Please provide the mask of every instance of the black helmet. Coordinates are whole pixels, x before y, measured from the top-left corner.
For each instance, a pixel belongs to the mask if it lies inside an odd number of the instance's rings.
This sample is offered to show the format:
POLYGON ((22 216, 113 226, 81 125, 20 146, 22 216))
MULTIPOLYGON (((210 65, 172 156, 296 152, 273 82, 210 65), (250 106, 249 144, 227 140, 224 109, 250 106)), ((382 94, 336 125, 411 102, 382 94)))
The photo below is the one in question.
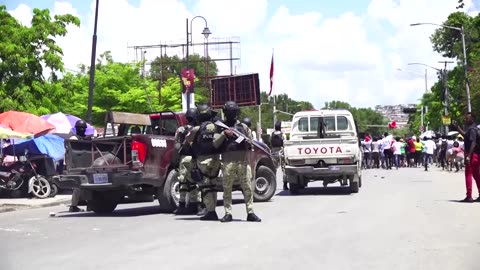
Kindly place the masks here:
POLYGON ((201 104, 197 105, 198 120, 201 122, 207 121, 211 119, 212 117, 212 111, 209 105, 207 104, 201 104))
POLYGON ((86 129, 87 127, 87 123, 83 120, 78 120, 75 124, 75 128, 77 129, 82 128, 86 129))
POLYGON ((251 124, 251 119, 249 117, 245 117, 247 118, 244 118, 242 122, 250 128, 252 123, 251 124))
POLYGON ((195 108, 189 108, 186 113, 186 118, 189 123, 195 123, 198 117, 198 110, 195 108))
POLYGON ((224 106, 223 109, 223 113, 224 113, 227 120, 232 120, 237 118, 239 112, 239 108, 238 104, 234 101, 227 101, 224 106))
POLYGON ((275 127, 274 125, 276 131, 280 131, 281 129, 281 121, 280 123, 279 121, 275 123, 275 127))

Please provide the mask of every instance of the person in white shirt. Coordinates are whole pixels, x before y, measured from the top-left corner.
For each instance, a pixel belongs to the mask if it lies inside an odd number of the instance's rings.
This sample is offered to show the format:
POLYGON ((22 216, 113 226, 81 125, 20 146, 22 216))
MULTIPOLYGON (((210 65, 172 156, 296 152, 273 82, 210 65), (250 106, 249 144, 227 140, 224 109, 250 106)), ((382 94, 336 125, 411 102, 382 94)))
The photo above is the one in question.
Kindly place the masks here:
POLYGON ((425 171, 428 171, 428 168, 429 160, 433 158, 433 155, 436 148, 436 145, 434 141, 429 138, 425 137, 422 139, 424 140, 425 152, 424 161, 425 171))
POLYGON ((400 142, 400 137, 397 136, 394 141, 392 146, 393 150, 394 160, 397 171, 401 164, 400 165, 401 155, 401 149, 404 143, 400 142))
POLYGON ((380 161, 379 163, 380 157, 380 144, 377 137, 373 137, 372 146, 372 151, 371 155, 372 159, 372 168, 380 168, 380 161))
POLYGON ((392 145, 393 137, 386 132, 384 134, 385 137, 382 140, 382 147, 384 152, 385 160, 385 165, 387 170, 392 169, 393 163, 393 158, 392 145))

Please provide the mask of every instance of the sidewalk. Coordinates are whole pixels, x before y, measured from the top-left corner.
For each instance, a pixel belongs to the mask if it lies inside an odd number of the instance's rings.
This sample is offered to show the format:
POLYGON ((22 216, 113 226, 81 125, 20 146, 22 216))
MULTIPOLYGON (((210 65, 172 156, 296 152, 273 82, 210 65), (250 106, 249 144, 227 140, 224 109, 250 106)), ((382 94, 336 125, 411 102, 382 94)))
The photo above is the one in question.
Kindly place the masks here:
POLYGON ((0 199, 0 213, 32 208, 38 208, 45 207, 54 206, 62 204, 68 204, 71 199, 71 195, 57 195, 52 198, 43 199, 33 198, 22 198, 16 199, 10 198, 0 199))

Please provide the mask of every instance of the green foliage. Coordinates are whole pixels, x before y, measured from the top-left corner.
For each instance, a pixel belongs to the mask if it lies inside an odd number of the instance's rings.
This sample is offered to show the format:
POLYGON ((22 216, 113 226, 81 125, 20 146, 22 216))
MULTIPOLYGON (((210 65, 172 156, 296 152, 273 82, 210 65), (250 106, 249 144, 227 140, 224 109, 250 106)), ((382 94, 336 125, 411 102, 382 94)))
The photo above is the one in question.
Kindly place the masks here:
MULTIPOLYGON (((467 102, 465 88, 465 71, 463 63, 464 56, 463 51, 461 31, 447 28, 438 28, 432 36, 431 39, 434 50, 446 57, 458 59, 458 66, 447 72, 447 79, 446 83, 449 93, 448 100, 450 104, 449 109, 449 114, 452 119, 462 122, 461 114, 467 111, 467 102)), ((472 107, 472 112, 477 113, 480 108, 480 100, 478 99, 480 92, 480 77, 478 73, 480 70, 480 15, 472 17, 463 12, 454 12, 449 15, 447 19, 443 24, 464 29, 466 49, 467 48, 468 74, 470 85, 470 91, 472 107)), ((426 94, 422 99, 421 105, 428 106, 428 112, 425 117, 426 121, 433 130, 440 131, 442 127, 442 120, 445 105, 443 96, 444 86, 439 76, 439 81, 431 87, 431 93, 426 94)), ((411 116, 412 129, 418 128, 420 115, 411 116)), ((459 0, 459 5, 463 6, 463 2, 459 0)))
MULTIPOLYGON (((195 83, 195 94, 200 94, 199 97, 205 97, 205 101, 209 101, 211 92, 210 93, 208 84, 209 80, 207 77, 217 76, 218 70, 216 63, 209 58, 211 57, 206 58, 197 54, 189 55, 189 67, 194 69, 196 78, 195 83)), ((159 86, 163 86, 167 82, 169 78, 176 77, 180 77, 182 69, 186 68, 186 59, 178 57, 177 55, 171 56, 164 55, 164 56, 155 58, 151 63, 150 76, 151 79, 157 81, 159 86)))
MULTIPOLYGON (((157 88, 158 83, 150 78, 143 78, 140 74, 140 64, 135 65, 124 63, 114 62, 109 51, 100 55, 96 67, 94 92, 92 113, 93 123, 99 125, 103 124, 105 112, 111 110, 138 113, 144 113, 167 110, 181 111, 181 88, 180 77, 176 76, 168 78, 159 91, 157 88)), ((73 93, 70 104, 64 103, 61 110, 68 113, 82 117, 86 115, 88 94, 89 72, 85 67, 81 67, 82 72, 76 75, 67 74, 62 81, 63 87, 73 93), (75 107, 70 105, 75 103, 75 107)), ((205 97, 196 92, 196 100, 204 100, 205 97)))
POLYGON ((55 42, 56 37, 67 35, 66 25, 72 24, 79 26, 80 22, 77 17, 70 15, 57 15, 52 19, 48 9, 34 9, 30 27, 24 26, 8 13, 5 5, 0 5, 0 109, 5 110, 17 110, 40 114, 47 113, 57 110, 57 106, 67 94, 58 82, 54 72, 64 70, 62 58, 63 51, 55 42), (44 69, 42 65, 49 69, 51 74, 50 82, 46 80, 43 75, 44 69))

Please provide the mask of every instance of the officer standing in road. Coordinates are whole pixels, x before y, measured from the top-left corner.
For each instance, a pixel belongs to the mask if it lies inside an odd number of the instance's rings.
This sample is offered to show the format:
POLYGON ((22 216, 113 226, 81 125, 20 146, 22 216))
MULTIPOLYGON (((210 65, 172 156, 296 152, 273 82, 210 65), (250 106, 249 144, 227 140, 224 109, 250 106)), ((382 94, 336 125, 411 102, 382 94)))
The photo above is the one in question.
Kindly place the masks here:
MULTIPOLYGON (((87 136, 86 134, 87 124, 84 120, 78 120, 75 124, 75 130, 76 136, 71 137, 70 139, 83 140, 87 140, 92 138, 91 136, 87 136)), ((71 204, 69 208, 69 212, 79 212, 83 211, 82 209, 78 207, 81 197, 81 190, 78 188, 74 188, 73 191, 71 200, 71 204)), ((89 210, 87 207, 87 211, 89 210)))
POLYGON ((179 177, 178 175, 179 183, 179 189, 180 195, 179 202, 179 206, 175 212, 176 215, 185 215, 194 214, 200 211, 200 194, 198 191, 197 184, 191 179, 192 157, 192 149, 191 145, 185 142, 186 135, 197 125, 197 108, 190 108, 186 113, 186 117, 188 124, 180 127, 177 129, 175 137, 175 149, 177 152, 178 157, 175 159, 179 160, 178 167, 179 177), (187 207, 186 202, 187 192, 189 201, 187 207))
MULTIPOLYGON (((281 152, 284 145, 284 135, 281 130, 281 122, 277 122, 276 124, 275 122, 275 129, 272 133, 270 137, 270 141, 272 148, 272 153, 276 154, 279 162, 278 163, 282 168, 282 172, 283 170, 282 162, 283 162, 282 152, 281 152)), ((283 183, 283 190, 288 190, 287 180, 284 172, 283 183)))
POLYGON ((221 164, 217 148, 215 148, 213 142, 217 132, 217 128, 213 122, 214 114, 210 107, 206 104, 199 104, 197 107, 199 125, 194 127, 187 135, 186 141, 192 146, 193 152, 192 151, 193 156, 191 174, 192 180, 198 183, 201 189, 203 201, 207 210, 207 214, 200 218, 202 220, 218 220, 218 216, 215 210, 217 198, 217 193, 215 189, 215 182, 219 173, 221 164))
MULTIPOLYGON (((232 189, 234 181, 239 179, 242 188, 247 212, 247 221, 259 222, 262 220, 253 212, 253 207, 252 174, 252 170, 248 160, 248 151, 250 151, 252 146, 245 138, 239 137, 230 129, 224 129, 215 140, 215 146, 222 150, 222 161, 223 165, 222 169, 223 175, 223 196, 225 212, 225 216, 221 220, 221 222, 230 222, 233 220, 232 213, 232 189)), ((223 108, 223 112, 226 118, 225 124, 229 127, 235 129, 251 140, 252 137, 250 129, 244 124, 240 123, 237 119, 239 112, 239 108, 236 102, 232 101, 227 101, 223 108)))

